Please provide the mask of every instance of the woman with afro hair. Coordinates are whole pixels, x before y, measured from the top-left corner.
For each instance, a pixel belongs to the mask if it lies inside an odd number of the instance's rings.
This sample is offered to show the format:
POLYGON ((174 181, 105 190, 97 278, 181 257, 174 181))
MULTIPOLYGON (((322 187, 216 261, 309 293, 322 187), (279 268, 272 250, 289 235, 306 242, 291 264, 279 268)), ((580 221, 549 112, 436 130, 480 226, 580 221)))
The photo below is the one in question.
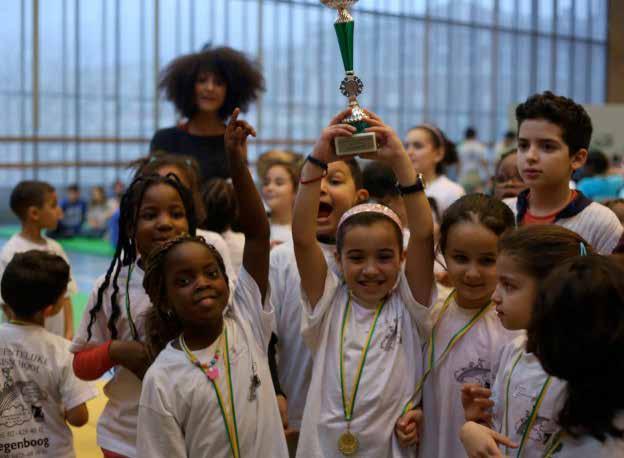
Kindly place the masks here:
POLYGON ((206 48, 197 53, 193 53, 176 58, 160 74, 159 88, 174 105, 182 120, 177 126, 158 130, 153 137, 150 144, 150 151, 164 151, 171 154, 182 154, 195 158, 199 163, 203 182, 215 177, 229 178, 230 174, 224 143, 225 124, 230 115, 237 106, 244 112, 264 89, 264 79, 259 65, 240 52, 228 47, 206 48))

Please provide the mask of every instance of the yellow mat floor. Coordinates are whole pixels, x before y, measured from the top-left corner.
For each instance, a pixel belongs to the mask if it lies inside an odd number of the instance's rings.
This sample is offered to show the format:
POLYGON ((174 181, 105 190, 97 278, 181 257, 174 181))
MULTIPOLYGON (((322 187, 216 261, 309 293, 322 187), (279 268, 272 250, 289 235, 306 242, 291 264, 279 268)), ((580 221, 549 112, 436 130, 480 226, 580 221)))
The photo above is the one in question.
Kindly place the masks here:
POLYGON ((102 458, 102 453, 96 442, 96 425, 99 417, 106 403, 106 398, 103 392, 103 388, 106 382, 103 380, 96 382, 100 395, 87 403, 89 414, 89 420, 88 424, 80 428, 71 427, 73 434, 74 442, 74 446, 77 458, 102 458))

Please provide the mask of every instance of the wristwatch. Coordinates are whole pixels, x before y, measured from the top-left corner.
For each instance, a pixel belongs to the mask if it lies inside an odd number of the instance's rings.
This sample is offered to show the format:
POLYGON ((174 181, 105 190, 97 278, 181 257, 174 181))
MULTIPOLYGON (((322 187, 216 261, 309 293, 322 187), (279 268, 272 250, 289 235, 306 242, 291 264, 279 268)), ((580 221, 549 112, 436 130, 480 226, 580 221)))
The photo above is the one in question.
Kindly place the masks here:
POLYGON ((398 191, 401 195, 405 195, 424 191, 426 187, 425 179, 422 173, 417 173, 416 181, 413 185, 405 186, 401 186, 397 181, 396 186, 398 191))

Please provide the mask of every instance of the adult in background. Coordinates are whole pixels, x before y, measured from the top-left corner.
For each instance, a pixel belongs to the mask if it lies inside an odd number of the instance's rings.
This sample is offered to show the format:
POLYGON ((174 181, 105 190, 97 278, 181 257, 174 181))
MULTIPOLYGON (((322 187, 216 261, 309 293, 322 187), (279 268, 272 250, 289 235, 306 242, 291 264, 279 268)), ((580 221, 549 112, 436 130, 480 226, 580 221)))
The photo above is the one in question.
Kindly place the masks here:
POLYGON ((163 151, 173 154, 183 154, 195 158, 199 164, 203 182, 215 177, 228 178, 230 174, 228 157, 225 153, 224 136, 228 115, 238 106, 244 113, 264 89, 264 79, 259 65, 240 52, 228 47, 205 48, 201 51, 176 58, 161 73, 159 88, 174 105, 182 121, 176 126, 158 130, 152 139, 150 145, 150 151, 163 151))

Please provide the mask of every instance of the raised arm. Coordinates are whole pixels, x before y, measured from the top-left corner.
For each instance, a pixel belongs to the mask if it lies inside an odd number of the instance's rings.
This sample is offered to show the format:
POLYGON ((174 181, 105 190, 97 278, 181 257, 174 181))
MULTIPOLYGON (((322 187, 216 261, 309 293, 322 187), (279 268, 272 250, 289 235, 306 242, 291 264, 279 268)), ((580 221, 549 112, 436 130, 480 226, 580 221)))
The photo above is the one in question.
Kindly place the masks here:
POLYGON ((237 120, 240 110, 236 107, 226 128, 225 137, 225 148, 230 160, 231 177, 239 208, 239 222, 241 229, 245 236, 245 245, 243 255, 243 265, 258 285, 263 302, 268 288, 269 257, 270 251, 270 228, 267 216, 260 196, 254 183, 246 163, 247 152, 247 139, 249 135, 256 136, 255 129, 245 121, 237 120))
MULTIPOLYGON (((421 191, 403 195, 407 216, 410 238, 407 248, 405 274, 413 296, 419 303, 428 306, 430 299, 433 280, 434 244, 433 237, 433 224, 431 210, 425 193, 421 191)), ((367 131, 376 133, 378 140, 379 148, 377 153, 368 157, 386 162, 391 166, 401 187, 407 187, 416 184, 417 174, 410 161, 399 138, 394 130, 388 126, 374 113, 367 111, 369 127, 367 131)))
POLYGON ((319 205, 322 178, 327 172, 327 164, 340 159, 335 155, 334 144, 334 138, 342 136, 351 136, 357 129, 347 124, 342 124, 341 120, 350 113, 350 110, 345 110, 334 117, 329 124, 322 132, 314 147, 313 151, 302 167, 300 183, 294 206, 292 229, 295 256, 303 290, 313 309, 321 297, 323 292, 327 270, 327 264, 322 251, 316 239, 317 225, 317 216, 319 205))

